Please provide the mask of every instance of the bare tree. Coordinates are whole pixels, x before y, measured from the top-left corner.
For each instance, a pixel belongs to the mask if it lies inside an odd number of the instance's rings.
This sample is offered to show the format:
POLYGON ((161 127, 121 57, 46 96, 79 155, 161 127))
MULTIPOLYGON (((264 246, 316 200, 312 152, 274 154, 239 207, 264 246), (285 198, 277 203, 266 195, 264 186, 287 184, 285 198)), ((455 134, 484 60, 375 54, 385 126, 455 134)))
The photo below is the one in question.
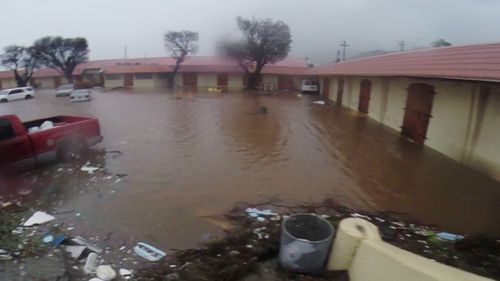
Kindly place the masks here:
POLYGON ((27 85, 32 76, 34 72, 39 66, 39 62, 38 58, 34 54, 34 49, 31 47, 27 47, 15 45, 5 47, 4 53, 1 57, 1 64, 9 68, 13 71, 16 81, 18 87, 23 87, 27 85))
POLYGON ((66 77, 68 81, 73 82, 73 70, 80 64, 88 61, 88 52, 89 54, 88 44, 85 38, 63 38, 59 36, 54 37, 48 36, 37 40, 34 44, 35 53, 43 65, 54 69, 66 77))
POLYGON ((168 83, 170 88, 173 88, 174 84, 174 80, 177 73, 182 63, 187 55, 197 53, 198 49, 198 44, 199 36, 198 32, 188 31, 169 31, 164 34, 164 38, 165 46, 170 55, 176 59, 176 64, 170 76, 169 74, 169 79, 168 83))
POLYGON ((287 24, 281 21, 274 22, 270 19, 260 20, 254 18, 250 20, 238 16, 237 21, 238 28, 242 32, 243 38, 238 41, 224 41, 220 43, 218 47, 220 52, 236 60, 248 76, 248 81, 247 87, 252 90, 257 89, 261 76, 261 72, 265 65, 275 63, 286 58, 290 50, 291 38, 290 30, 287 24))
POLYGON ((431 46, 434 47, 441 47, 452 46, 452 44, 451 43, 444 40, 444 39, 441 38, 431 43, 431 46))

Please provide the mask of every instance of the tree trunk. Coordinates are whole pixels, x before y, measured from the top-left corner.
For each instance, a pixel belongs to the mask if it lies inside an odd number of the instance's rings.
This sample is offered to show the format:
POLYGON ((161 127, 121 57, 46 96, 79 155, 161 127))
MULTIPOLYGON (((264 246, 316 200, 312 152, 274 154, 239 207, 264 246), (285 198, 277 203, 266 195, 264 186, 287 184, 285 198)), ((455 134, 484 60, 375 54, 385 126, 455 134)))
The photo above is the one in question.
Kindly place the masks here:
POLYGON ((17 87, 24 87, 26 86, 29 79, 26 79, 22 76, 24 75, 19 75, 17 71, 14 71, 16 83, 17 85, 17 87))
POLYGON ((174 89, 175 85, 175 77, 177 74, 180 67, 180 65, 184 59, 183 58, 181 59, 177 59, 176 64, 174 68, 168 77, 168 88, 170 89, 174 89))
POLYGON ((74 81, 74 77, 73 79, 72 73, 65 73, 65 75, 64 75, 66 79, 67 79, 69 83, 73 83, 74 81))
POLYGON ((167 81, 168 85, 168 89, 174 89, 175 85, 175 79, 176 73, 172 72, 168 74, 167 78, 168 82, 167 81))
POLYGON ((16 80, 17 86, 18 87, 23 87, 27 86, 27 82, 29 82, 22 79, 18 79, 16 80))
POLYGON ((258 90, 261 78, 261 73, 256 71, 252 73, 249 73, 248 78, 247 90, 258 90))

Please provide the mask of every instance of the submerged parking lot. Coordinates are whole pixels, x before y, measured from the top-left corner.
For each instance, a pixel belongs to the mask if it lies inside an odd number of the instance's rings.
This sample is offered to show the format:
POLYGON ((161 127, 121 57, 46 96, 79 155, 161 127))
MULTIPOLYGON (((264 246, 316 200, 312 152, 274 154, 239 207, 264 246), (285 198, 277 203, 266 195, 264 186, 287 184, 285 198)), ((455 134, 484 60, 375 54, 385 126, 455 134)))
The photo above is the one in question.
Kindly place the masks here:
POLYGON ((116 247, 138 241, 147 241, 163 249, 181 249, 195 246, 198 242, 220 234, 224 222, 216 218, 240 201, 260 202, 278 198, 288 203, 317 202, 329 196, 350 207, 358 209, 400 212, 424 223, 435 224, 448 231, 469 233, 486 232, 500 234, 500 184, 483 174, 456 162, 429 148, 421 147, 400 138, 396 132, 353 111, 333 106, 312 104, 318 97, 286 93, 267 96, 258 96, 239 93, 221 94, 205 93, 176 95, 144 90, 95 90, 92 102, 71 103, 68 98, 54 96, 53 91, 43 90, 33 99, 0 104, 0 114, 16 113, 24 121, 57 115, 73 115, 92 116, 99 119, 104 140, 98 147, 108 152, 101 156, 91 157, 89 165, 104 168, 94 174, 85 173, 70 164, 56 163, 0 178, 3 201, 19 197, 27 204, 50 211, 60 211, 60 218, 78 235, 106 239, 116 247), (258 113, 261 106, 267 107, 268 114, 258 113))

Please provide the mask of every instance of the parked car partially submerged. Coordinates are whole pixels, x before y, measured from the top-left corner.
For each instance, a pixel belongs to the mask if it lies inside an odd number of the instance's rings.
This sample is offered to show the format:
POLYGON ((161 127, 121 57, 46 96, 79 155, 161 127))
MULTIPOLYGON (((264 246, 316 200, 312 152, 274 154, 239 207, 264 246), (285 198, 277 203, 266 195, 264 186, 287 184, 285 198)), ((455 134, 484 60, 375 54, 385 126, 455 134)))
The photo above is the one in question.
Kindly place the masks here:
POLYGON ((307 79, 302 81, 301 90, 303 92, 317 92, 318 90, 318 82, 314 80, 307 80, 307 79))
POLYGON ((63 84, 57 88, 56 93, 55 95, 59 97, 60 96, 69 96, 74 89, 74 85, 72 84, 63 84))
POLYGON ((17 88, 6 89, 1 91, 0 92, 0 102, 4 103, 10 101, 22 99, 30 99, 34 97, 35 96, 35 92, 32 87, 19 87, 17 88))
POLYGON ((87 89, 78 89, 80 90, 75 90, 71 92, 70 96, 70 100, 73 102, 86 101, 90 101, 91 99, 91 91, 87 89))

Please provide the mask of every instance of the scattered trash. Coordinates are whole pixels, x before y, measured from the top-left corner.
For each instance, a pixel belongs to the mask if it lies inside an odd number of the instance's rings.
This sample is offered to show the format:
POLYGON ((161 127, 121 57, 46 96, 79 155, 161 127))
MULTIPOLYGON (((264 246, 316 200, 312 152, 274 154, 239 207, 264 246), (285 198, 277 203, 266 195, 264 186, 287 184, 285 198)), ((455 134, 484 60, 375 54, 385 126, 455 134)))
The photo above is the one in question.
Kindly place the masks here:
POLYGON ((71 241, 76 244, 88 248, 89 250, 98 254, 101 254, 103 250, 101 248, 91 245, 88 241, 83 238, 79 236, 77 236, 73 238, 72 237, 71 241))
POLYGON ((149 261, 153 261, 154 262, 159 260, 166 256, 166 253, 154 247, 143 242, 139 242, 133 249, 136 254, 141 257, 149 261))
POLYGON ((47 244, 50 243, 52 243, 54 239, 54 236, 50 234, 46 235, 42 238, 42 240, 43 242, 47 244))
POLYGON ((28 195, 33 191, 30 189, 24 189, 19 191, 19 195, 24 196, 28 195))
POLYGON ((173 273, 166 275, 164 278, 165 281, 175 281, 180 280, 180 277, 178 273, 173 273))
POLYGON ((362 218, 370 221, 372 220, 371 217, 364 215, 362 215, 358 213, 353 213, 352 212, 351 217, 362 218))
POLYGON ((71 257, 77 260, 79 259, 85 250, 87 248, 84 246, 66 246, 65 251, 66 249, 66 252, 70 253, 71 257))
POLYGON ((104 281, 109 281, 115 279, 117 275, 116 274, 115 270, 109 265, 101 265, 96 268, 96 276, 100 279, 104 281))
POLYGON ((324 105, 326 104, 325 101, 319 100, 321 101, 316 101, 312 102, 313 104, 324 105))
POLYGON ((51 221, 55 219, 56 218, 46 213, 41 211, 36 211, 23 225, 23 226, 28 227, 39 224, 43 224, 51 221))
POLYGON ((86 166, 82 166, 80 170, 84 172, 87 172, 89 174, 93 174, 94 172, 95 171, 99 169, 98 167, 86 166))
MULTIPOLYGON (((246 211, 250 217, 256 218, 260 221, 266 221, 258 218, 261 216, 272 216, 276 218, 277 217, 279 221, 279 214, 274 213, 269 209, 261 210, 254 208, 248 208, 244 211, 246 211)), ((276 220, 272 218, 270 219, 276 220)))
POLYGON ((298 96, 299 98, 303 96, 301 94, 297 94, 297 98, 298 96))
POLYGON ((454 241, 464 239, 464 236, 459 235, 445 232, 438 232, 440 233, 436 233, 436 234, 440 239, 450 241, 454 241))
POLYGON ((54 247, 58 247, 66 238, 66 236, 62 234, 58 234, 60 235, 55 235, 53 240, 52 242, 52 246, 54 247))
POLYGON ((265 233, 264 234, 264 230, 266 230, 266 227, 259 227, 261 228, 257 228, 253 231, 258 237, 258 239, 268 238, 270 236, 265 233))
POLYGON ((92 278, 88 281, 104 281, 102 279, 94 277, 95 278, 92 278))
POLYGON ((84 272, 88 274, 92 274, 96 272, 97 264, 98 266, 97 258, 97 254, 92 252, 91 254, 90 252, 86 259, 84 267, 84 272))
POLYGON ((125 269, 121 268, 123 269, 119 269, 119 272, 120 276, 127 280, 131 278, 132 276, 132 271, 128 270, 129 269, 125 269))
POLYGON ((0 249, 0 261, 4 261, 11 260, 12 258, 12 256, 8 254, 8 252, 6 250, 0 249))

